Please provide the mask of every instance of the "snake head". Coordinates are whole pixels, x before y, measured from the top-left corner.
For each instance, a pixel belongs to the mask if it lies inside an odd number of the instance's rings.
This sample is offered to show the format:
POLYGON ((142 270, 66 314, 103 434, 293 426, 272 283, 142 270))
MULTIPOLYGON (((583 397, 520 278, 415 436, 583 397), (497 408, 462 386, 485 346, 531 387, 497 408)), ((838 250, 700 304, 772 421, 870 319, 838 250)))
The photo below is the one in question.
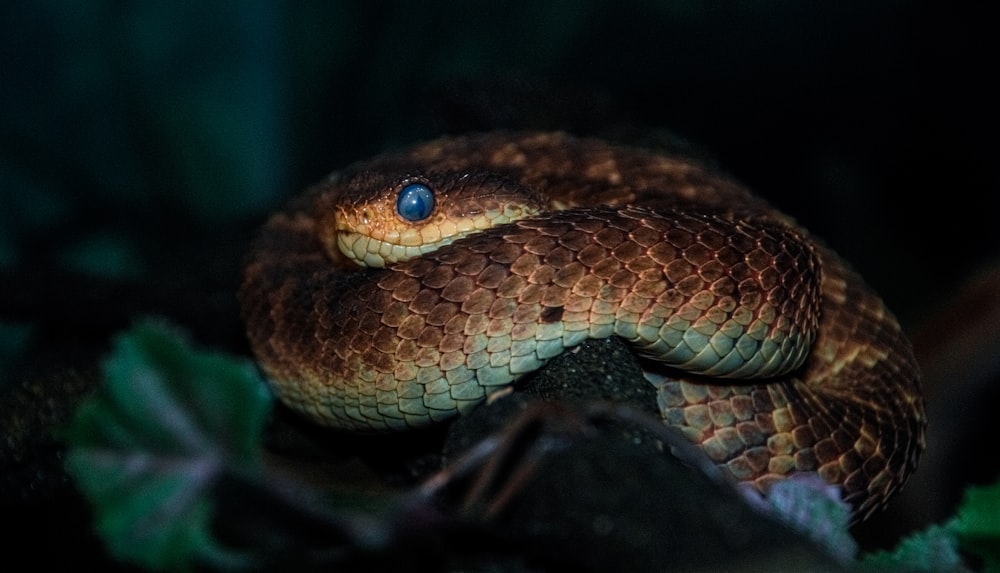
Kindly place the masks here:
POLYGON ((328 195, 319 228, 320 238, 328 253, 337 261, 344 256, 363 267, 382 267, 423 255, 470 234, 537 214, 542 209, 538 197, 530 188, 491 172, 481 171, 422 173, 406 173, 391 177, 369 171, 362 171, 354 175, 334 183, 334 192, 328 195))

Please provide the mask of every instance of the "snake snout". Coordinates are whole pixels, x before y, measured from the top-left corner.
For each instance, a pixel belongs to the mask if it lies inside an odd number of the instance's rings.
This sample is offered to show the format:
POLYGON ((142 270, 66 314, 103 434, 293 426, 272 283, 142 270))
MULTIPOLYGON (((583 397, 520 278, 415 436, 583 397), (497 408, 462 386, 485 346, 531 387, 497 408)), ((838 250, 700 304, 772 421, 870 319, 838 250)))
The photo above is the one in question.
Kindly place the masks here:
POLYGON ((361 266, 379 268, 424 255, 468 235, 537 214, 541 209, 535 194, 528 188, 492 174, 468 173, 402 175, 393 182, 352 202, 341 203, 332 209, 332 217, 319 227, 322 243, 329 249, 335 248, 343 255, 361 266))
POLYGON ((655 383, 660 414, 735 479, 765 491, 780 479, 808 473, 839 486, 860 519, 882 506, 912 472, 924 442, 925 417, 916 362, 901 327, 877 295, 839 256, 739 183, 685 158, 557 133, 497 132, 436 140, 354 165, 323 181, 269 220, 256 244, 241 291, 250 342, 282 401, 314 421, 338 428, 364 431, 415 428, 467 412, 492 394, 588 338, 623 337, 643 356, 658 359, 670 375, 655 383), (389 268, 371 273, 349 272, 351 260, 361 266, 389 268))

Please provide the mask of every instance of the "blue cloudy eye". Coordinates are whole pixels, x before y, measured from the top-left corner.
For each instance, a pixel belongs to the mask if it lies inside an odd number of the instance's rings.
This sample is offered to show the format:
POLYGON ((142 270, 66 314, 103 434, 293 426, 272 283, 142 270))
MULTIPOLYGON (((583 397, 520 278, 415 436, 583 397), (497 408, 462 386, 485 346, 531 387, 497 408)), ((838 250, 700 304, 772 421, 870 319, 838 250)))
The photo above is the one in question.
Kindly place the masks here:
POLYGON ((416 183, 412 183, 403 187, 400 191, 397 198, 396 209, 399 215, 408 221, 414 222, 422 220, 430 216, 434 209, 435 201, 433 192, 427 186, 416 183))

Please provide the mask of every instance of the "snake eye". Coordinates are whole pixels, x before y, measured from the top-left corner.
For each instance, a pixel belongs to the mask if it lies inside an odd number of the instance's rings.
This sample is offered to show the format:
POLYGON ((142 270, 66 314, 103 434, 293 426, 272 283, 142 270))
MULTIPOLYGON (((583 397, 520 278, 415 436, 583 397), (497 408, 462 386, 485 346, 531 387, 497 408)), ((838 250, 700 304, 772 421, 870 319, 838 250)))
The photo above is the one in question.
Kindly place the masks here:
POLYGON ((397 213, 407 221, 415 222, 428 218, 433 211, 435 204, 434 194, 427 186, 417 183, 412 183, 403 187, 400 191, 397 198, 396 207, 397 213))

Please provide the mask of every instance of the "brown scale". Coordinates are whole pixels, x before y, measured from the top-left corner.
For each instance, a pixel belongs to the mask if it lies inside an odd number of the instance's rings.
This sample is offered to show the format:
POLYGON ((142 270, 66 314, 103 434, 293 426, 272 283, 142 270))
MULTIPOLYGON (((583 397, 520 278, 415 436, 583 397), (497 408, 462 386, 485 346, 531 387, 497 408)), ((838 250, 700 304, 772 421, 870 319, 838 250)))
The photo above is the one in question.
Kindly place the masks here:
POLYGON ((925 421, 916 367, 909 344, 877 296, 835 254, 734 181, 686 159, 552 133, 497 133, 438 140, 351 166, 309 190, 268 222, 250 255, 241 295, 250 341, 279 398, 318 423, 358 430, 403 429, 443 420, 464 411, 586 337, 623 336, 645 357, 666 362, 650 368, 665 423, 677 427, 734 477, 764 490, 774 481, 800 472, 814 472, 831 484, 839 484, 861 520, 882 505, 914 469, 923 446, 925 421), (418 175, 444 191, 441 209, 460 214, 520 198, 550 211, 471 235, 423 256, 382 269, 360 269, 336 250, 331 223, 334 206, 345 201, 358 205, 390 194, 395 184, 418 175), (719 365, 703 356, 722 357, 719 365))

